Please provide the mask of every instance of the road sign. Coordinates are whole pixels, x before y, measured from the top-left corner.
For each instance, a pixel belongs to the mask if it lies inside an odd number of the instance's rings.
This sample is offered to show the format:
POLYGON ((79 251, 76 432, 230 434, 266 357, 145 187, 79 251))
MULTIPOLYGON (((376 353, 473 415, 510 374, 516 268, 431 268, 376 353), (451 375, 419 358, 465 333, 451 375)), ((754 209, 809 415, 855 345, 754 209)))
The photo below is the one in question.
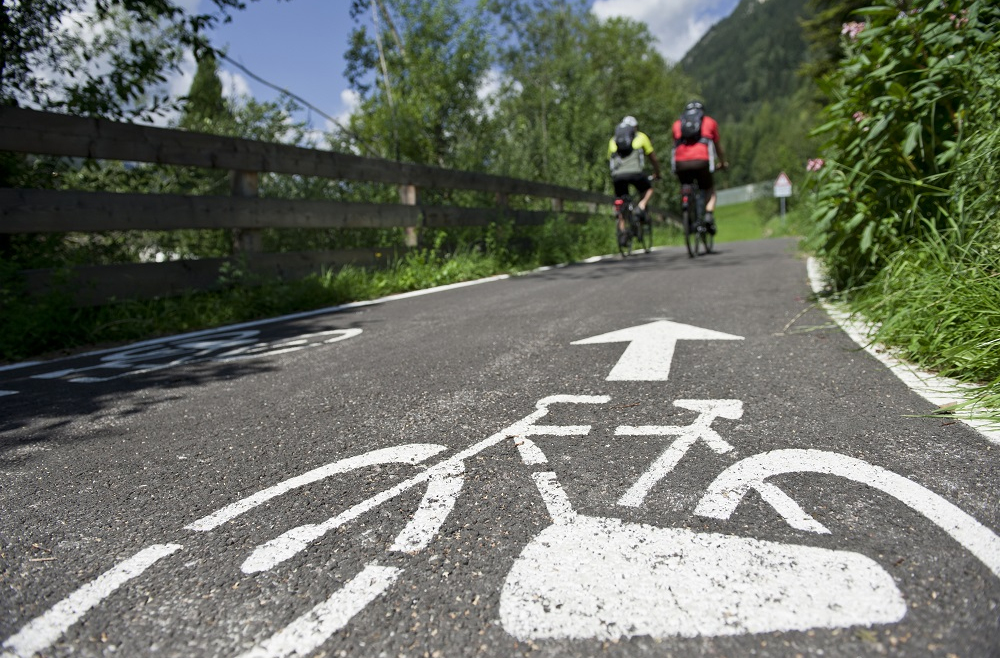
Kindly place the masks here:
POLYGON ((779 198, 786 198, 792 196, 792 184, 787 175, 783 172, 781 172, 776 180, 775 180, 773 188, 774 197, 779 198))

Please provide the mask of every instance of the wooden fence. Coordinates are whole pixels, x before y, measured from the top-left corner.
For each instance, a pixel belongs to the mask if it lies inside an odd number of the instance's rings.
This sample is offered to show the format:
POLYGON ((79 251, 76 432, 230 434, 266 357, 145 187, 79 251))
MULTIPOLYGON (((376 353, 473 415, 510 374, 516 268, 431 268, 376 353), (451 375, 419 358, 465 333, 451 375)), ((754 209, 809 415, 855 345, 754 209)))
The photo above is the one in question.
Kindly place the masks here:
MULTIPOLYGON (((297 277, 324 267, 334 269, 351 263, 366 266, 382 264, 391 256, 385 249, 266 253, 261 250, 260 230, 266 228, 406 228, 408 246, 415 246, 417 231, 422 227, 484 226, 506 219, 518 225, 542 224, 557 213, 568 221, 584 221, 613 198, 606 195, 536 182, 256 141, 0 106, 0 150, 38 155, 212 168, 231 171, 232 195, 225 197, 88 192, 0 188, 0 234, 199 229, 235 229, 234 257, 258 274, 297 277), (378 204, 260 198, 256 194, 262 172, 394 185, 399 189, 399 204, 378 204), (490 208, 421 205, 420 189, 462 190, 491 193, 498 202, 490 208), (505 201, 514 194, 550 200, 551 211, 511 210, 505 201), (564 212, 564 202, 585 203, 589 212, 564 212)), ((100 305, 111 299, 148 298, 210 288, 218 284, 220 269, 228 259, 202 259, 167 262, 78 267, 69 272, 76 305, 100 305)), ((29 291, 39 294, 52 289, 55 273, 48 270, 22 271, 29 291)))

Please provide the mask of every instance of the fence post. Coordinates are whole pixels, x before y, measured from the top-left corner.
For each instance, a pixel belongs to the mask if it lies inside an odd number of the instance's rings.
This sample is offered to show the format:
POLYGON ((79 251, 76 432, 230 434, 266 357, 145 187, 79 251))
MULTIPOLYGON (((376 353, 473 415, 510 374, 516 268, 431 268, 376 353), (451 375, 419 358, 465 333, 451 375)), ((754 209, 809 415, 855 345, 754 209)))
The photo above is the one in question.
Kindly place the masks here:
MULTIPOLYGON (((416 186, 412 185, 400 185, 398 188, 400 201, 403 205, 414 206, 418 205, 418 190, 416 186)), ((419 242, 419 235, 417 227, 405 227, 405 246, 410 247, 417 247, 419 242)))
MULTIPOLYGON (((233 171, 231 177, 231 193, 232 197, 249 198, 257 198, 259 191, 259 172, 233 171)), ((233 250, 235 254, 239 254, 262 251, 263 247, 262 240, 262 231, 258 229, 250 229, 243 228, 233 230, 233 250)))
POLYGON ((564 200, 560 199, 552 198, 551 201, 551 208, 553 212, 561 213, 564 209, 564 200))

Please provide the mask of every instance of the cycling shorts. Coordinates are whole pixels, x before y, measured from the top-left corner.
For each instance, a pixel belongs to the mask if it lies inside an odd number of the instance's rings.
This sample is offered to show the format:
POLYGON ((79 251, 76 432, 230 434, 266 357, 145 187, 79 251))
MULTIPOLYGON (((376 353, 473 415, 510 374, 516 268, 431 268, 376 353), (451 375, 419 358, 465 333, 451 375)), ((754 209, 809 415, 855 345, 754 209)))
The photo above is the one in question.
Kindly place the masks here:
POLYGON ((689 161, 680 161, 675 163, 675 172, 681 184, 689 184, 696 181, 700 190, 708 190, 714 188, 714 179, 708 160, 693 160, 689 161))
POLYGON ((617 198, 628 194, 630 185, 634 186, 637 195, 640 200, 651 187, 651 183, 647 174, 643 173, 631 174, 613 178, 614 193, 617 198))

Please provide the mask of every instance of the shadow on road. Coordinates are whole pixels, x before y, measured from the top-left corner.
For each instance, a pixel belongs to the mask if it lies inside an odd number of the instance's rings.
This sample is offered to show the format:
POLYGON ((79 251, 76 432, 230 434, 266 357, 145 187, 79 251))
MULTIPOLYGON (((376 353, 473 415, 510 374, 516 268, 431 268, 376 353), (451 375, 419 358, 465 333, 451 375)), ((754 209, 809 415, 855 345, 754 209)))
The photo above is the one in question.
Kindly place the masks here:
POLYGON ((361 324, 349 309, 331 313, 318 313, 306 318, 266 320, 132 344, 113 349, 43 362, 23 364, 0 371, 0 462, 8 465, 21 459, 9 453, 25 454, 24 447, 49 442, 55 435, 65 440, 65 427, 85 417, 93 428, 110 427, 157 406, 187 397, 187 390, 216 382, 226 382, 276 371, 281 368, 281 356, 332 347, 361 333, 361 324))

